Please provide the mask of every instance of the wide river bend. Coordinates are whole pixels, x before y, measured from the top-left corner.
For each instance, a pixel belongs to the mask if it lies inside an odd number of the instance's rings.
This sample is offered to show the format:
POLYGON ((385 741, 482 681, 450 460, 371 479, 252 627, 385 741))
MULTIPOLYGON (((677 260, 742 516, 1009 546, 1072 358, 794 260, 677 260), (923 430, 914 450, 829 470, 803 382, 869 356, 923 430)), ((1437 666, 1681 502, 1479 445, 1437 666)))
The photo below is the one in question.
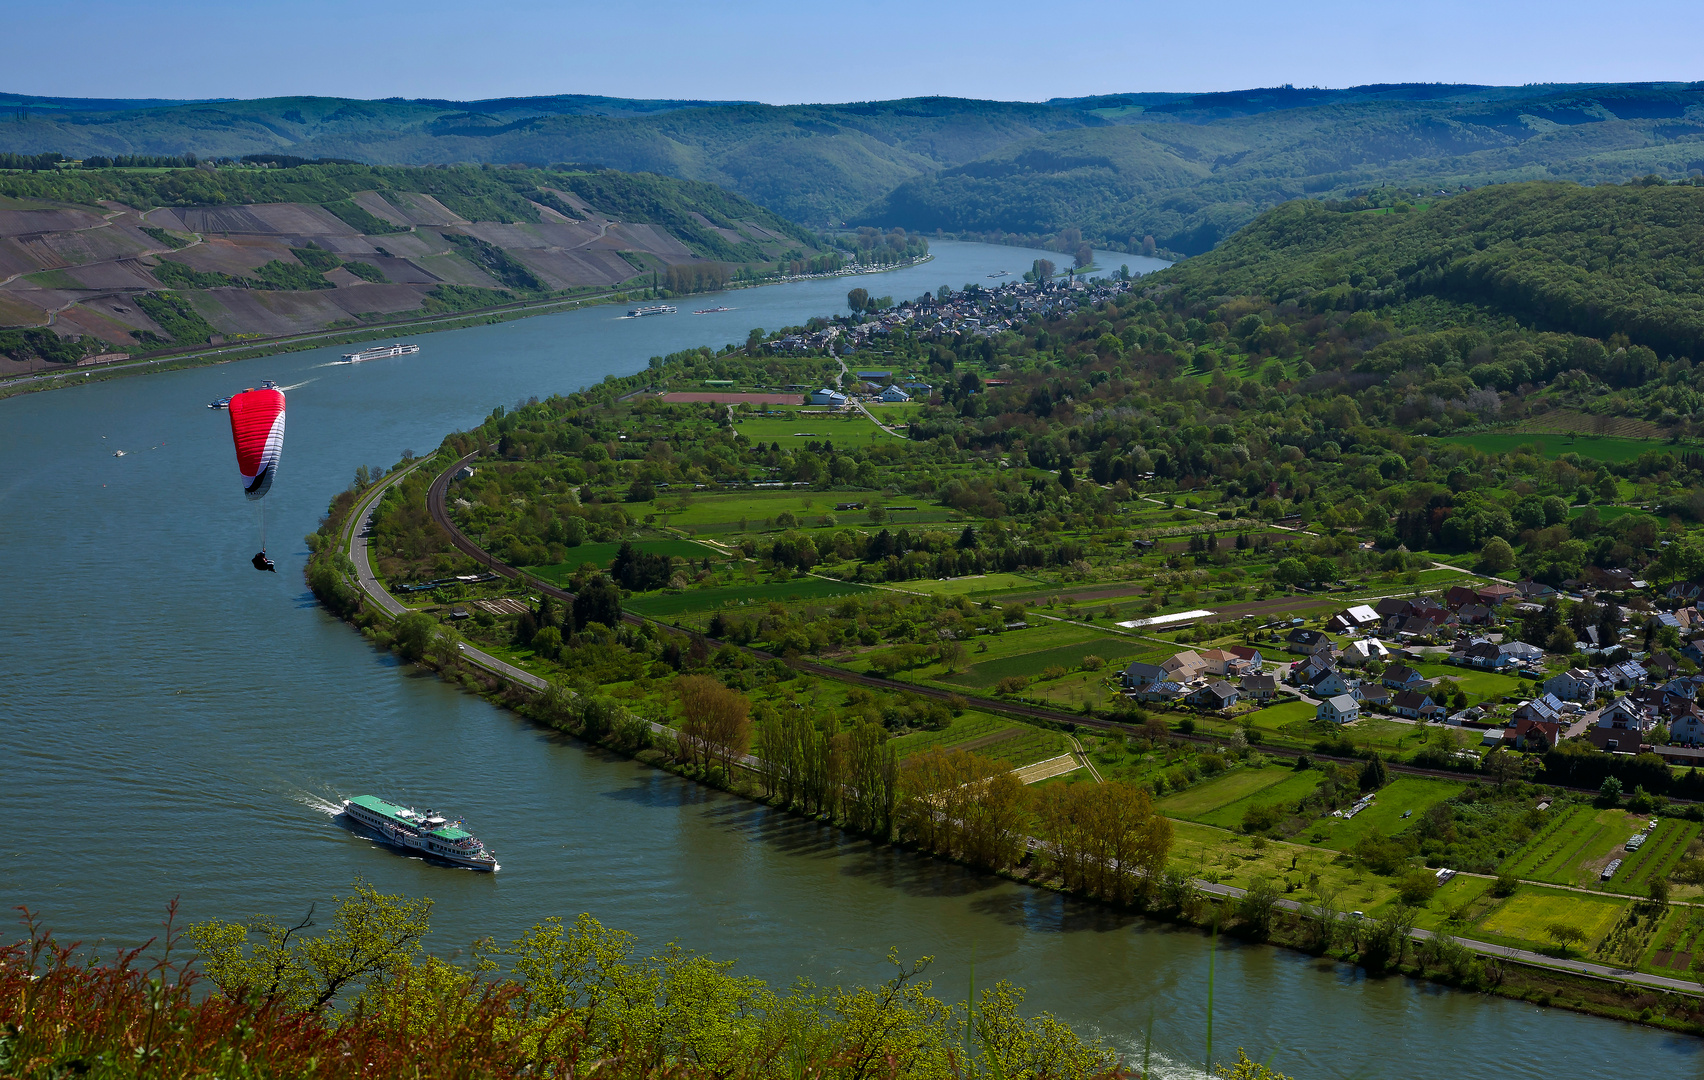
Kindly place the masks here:
MULTIPOLYGON (((867 982, 884 979, 886 951, 934 956, 937 992, 962 997, 969 980, 1009 979, 1030 989, 1029 1004, 1133 1048, 1150 1024, 1171 1076, 1197 1076, 1203 1047, 1209 945, 1204 938, 864 843, 560 739, 373 650, 317 607, 302 583, 303 537, 358 464, 386 465, 524 397, 570 391, 683 347, 743 341, 750 327, 781 327, 840 309, 852 284, 899 298, 1025 269, 1045 252, 943 241, 931 263, 879 276, 778 285, 685 301, 681 315, 628 320, 607 306, 419 337, 419 356, 335 367, 336 348, 84 385, 0 401, 0 823, 0 903, 33 907, 66 935, 130 944, 152 935, 171 897, 189 918, 296 915, 363 877, 386 890, 435 897, 433 947, 447 952, 479 936, 513 937, 544 917, 588 912, 657 946, 674 939, 772 981, 867 982), (389 854, 332 826, 325 807, 363 791, 459 811, 505 865, 496 877, 437 868, 389 854), (276 577, 252 571, 257 518, 238 490, 225 416, 205 403, 269 378, 291 389, 287 446, 268 509, 276 577), (721 303, 736 310, 699 317, 686 312, 721 303)), ((1296 1077, 1603 1077, 1631 1067, 1644 1077, 1696 1076, 1704 1066, 1698 1040, 1357 971, 1277 949, 1221 943, 1216 956, 1216 1058, 1240 1045, 1296 1077)), ((1156 261, 1103 252, 1100 264, 1153 270, 1156 261)))

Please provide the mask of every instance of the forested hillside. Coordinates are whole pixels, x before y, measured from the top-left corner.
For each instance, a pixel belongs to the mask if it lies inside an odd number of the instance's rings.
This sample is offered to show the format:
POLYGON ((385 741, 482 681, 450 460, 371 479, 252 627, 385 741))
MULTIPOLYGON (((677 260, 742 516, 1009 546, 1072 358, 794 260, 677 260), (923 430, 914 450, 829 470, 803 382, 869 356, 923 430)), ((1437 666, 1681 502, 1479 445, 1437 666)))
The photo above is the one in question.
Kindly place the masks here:
POLYGON ((629 172, 643 171, 719 184, 796 221, 820 225, 840 220, 908 178, 977 158, 1011 142, 1060 129, 1107 123, 1091 114, 1041 105, 938 98, 840 105, 774 107, 752 103, 657 103, 585 98, 513 99, 491 102, 373 101, 305 97, 194 104, 116 111, 35 110, 24 121, 0 124, 0 152, 58 152, 75 159, 94 154, 196 154, 204 158, 274 153, 409 165, 473 162, 586 163, 629 172))
POLYGON ((1116 120, 1119 126, 1057 133, 1010 145, 975 161, 908 181, 863 213, 864 218, 916 229, 1043 236, 1074 226, 1092 242, 1136 250, 1146 236, 1161 248, 1191 255, 1206 251, 1268 207, 1297 197, 1346 196, 1386 186, 1426 190, 1540 179, 1615 183, 1652 172, 1679 179, 1704 168, 1704 93, 1692 86, 1620 86, 1592 88, 1531 88, 1518 97, 1507 88, 1467 88, 1434 101, 1400 93, 1353 95, 1338 91, 1249 92, 1144 103, 1090 98, 1087 115, 1116 120))
POLYGON ((1699 88, 1691 83, 1499 87, 1403 84, 1327 90, 1285 87, 1210 94, 1138 94, 1020 103, 934 98, 828 105, 648 101, 572 96, 470 102, 293 98, 130 106, 56 98, 17 109, 0 128, 0 152, 225 157, 267 153, 391 164, 579 162, 705 181, 730 189, 792 220, 818 226, 843 220, 920 230, 1048 236, 1075 226, 1093 242, 1133 248, 1150 235, 1161 248, 1195 255, 1271 206, 1303 195, 1343 195, 1383 185, 1447 187, 1519 180, 1621 181, 1655 171, 1674 179, 1704 166, 1699 88))
MULTIPOLYGON (((1495 186, 1422 205, 1370 209, 1362 202, 1296 201, 1264 215, 1212 253, 1177 266, 1166 275, 1191 302, 1218 296, 1251 294, 1318 312, 1410 307, 1433 296, 1479 309, 1452 315, 1462 323, 1486 325, 1505 315, 1530 326, 1606 339, 1618 334, 1657 353, 1704 356, 1704 185, 1643 182, 1625 186, 1540 183, 1495 186)), ((1504 388, 1528 379, 1508 376, 1504 388)))

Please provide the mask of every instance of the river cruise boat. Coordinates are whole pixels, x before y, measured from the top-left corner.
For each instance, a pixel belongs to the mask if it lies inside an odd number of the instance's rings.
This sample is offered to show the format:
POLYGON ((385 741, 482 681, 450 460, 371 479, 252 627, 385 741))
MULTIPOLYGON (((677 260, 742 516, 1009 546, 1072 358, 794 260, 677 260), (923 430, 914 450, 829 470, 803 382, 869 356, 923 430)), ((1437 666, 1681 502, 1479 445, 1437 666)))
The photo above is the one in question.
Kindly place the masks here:
POLYGON ((436 860, 476 870, 494 872, 500 869, 495 857, 480 841, 465 830, 461 820, 451 820, 429 809, 424 813, 367 794, 343 801, 341 816, 391 846, 436 860))
POLYGON ((342 362, 352 364, 373 360, 415 354, 420 351, 420 346, 413 344, 396 343, 343 355, 342 362))
POLYGON ((677 308, 670 305, 637 306, 629 309, 628 316, 633 318, 655 315, 671 314, 676 313, 677 308))
POLYGON ((720 306, 709 308, 696 310, 693 314, 699 315, 724 312, 735 310, 732 307, 720 306))

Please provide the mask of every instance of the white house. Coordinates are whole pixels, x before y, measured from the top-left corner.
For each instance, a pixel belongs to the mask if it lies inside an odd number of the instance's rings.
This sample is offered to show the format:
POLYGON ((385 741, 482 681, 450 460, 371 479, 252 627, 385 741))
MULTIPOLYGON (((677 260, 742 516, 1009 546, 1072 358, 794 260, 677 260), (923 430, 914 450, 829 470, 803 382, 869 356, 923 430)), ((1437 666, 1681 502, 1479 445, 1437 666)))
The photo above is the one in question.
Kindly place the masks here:
POLYGON ((1322 700, 1316 708, 1316 718, 1338 724, 1351 723, 1359 718, 1360 707, 1353 697, 1346 694, 1342 694, 1322 700))
POLYGON ((878 399, 885 403, 901 403, 910 401, 910 395, 895 385, 889 385, 881 391, 878 399))
POLYGON ((841 407, 847 404, 847 399, 845 395, 835 390, 827 388, 823 388, 813 392, 810 396, 810 404, 815 405, 824 405, 836 407, 841 407))
POLYGON ((1371 638, 1349 642, 1343 649, 1342 662, 1351 666, 1360 666, 1371 660, 1383 660, 1388 658, 1390 654, 1389 649, 1379 640, 1371 638))
POLYGON ((1587 669, 1572 668, 1545 681, 1542 688, 1545 692, 1565 701, 1589 700, 1596 697, 1603 684, 1595 673, 1587 669))

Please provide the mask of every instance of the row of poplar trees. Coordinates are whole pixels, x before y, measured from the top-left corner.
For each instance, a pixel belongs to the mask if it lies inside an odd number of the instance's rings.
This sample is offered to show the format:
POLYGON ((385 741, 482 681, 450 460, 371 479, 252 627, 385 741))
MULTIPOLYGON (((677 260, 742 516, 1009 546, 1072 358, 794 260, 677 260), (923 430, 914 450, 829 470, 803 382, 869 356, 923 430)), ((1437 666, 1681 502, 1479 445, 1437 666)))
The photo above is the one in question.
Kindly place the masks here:
POLYGON ((1026 787, 1006 762, 968 752, 932 749, 900 763, 886 729, 866 721, 845 730, 825 731, 801 708, 766 715, 758 729, 755 767, 766 795, 805 813, 827 817, 882 840, 898 839, 974 866, 996 871, 1014 870, 1032 849, 1047 861, 1068 889, 1119 903, 1132 903, 1161 877, 1172 842, 1171 823, 1154 810, 1147 790, 1123 782, 1055 784, 1036 789, 1026 787))

